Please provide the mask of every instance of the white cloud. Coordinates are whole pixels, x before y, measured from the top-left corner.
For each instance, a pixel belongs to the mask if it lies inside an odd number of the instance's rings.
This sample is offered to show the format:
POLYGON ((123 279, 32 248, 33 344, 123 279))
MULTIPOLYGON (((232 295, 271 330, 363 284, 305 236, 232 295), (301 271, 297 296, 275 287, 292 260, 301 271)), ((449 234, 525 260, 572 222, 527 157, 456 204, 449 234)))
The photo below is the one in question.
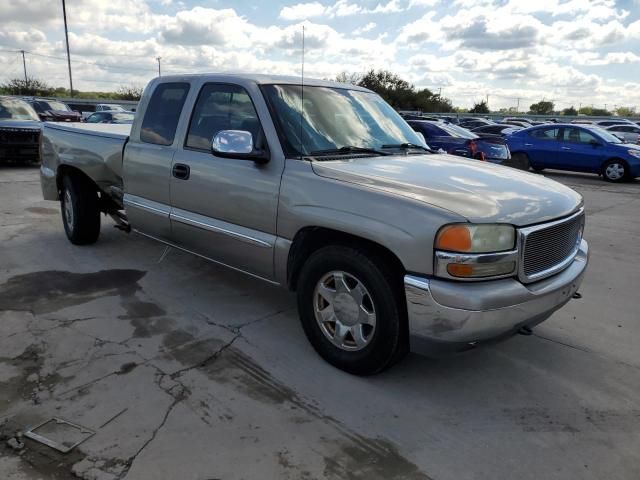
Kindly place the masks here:
POLYGON ((377 25, 375 22, 370 22, 368 23, 362 27, 358 28, 352 32, 355 35, 360 35, 364 33, 366 33, 374 29, 377 25))

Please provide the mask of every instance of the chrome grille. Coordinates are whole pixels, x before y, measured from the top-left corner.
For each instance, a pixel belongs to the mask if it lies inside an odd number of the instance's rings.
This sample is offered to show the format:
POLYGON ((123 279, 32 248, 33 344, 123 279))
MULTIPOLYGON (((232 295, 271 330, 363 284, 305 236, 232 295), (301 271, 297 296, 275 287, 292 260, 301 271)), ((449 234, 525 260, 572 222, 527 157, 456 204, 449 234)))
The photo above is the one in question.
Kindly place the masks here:
POLYGON ((567 219, 527 228, 521 230, 522 242, 522 260, 520 268, 521 281, 530 282, 550 276, 566 268, 576 255, 581 240, 584 223, 584 211, 582 210, 567 219))

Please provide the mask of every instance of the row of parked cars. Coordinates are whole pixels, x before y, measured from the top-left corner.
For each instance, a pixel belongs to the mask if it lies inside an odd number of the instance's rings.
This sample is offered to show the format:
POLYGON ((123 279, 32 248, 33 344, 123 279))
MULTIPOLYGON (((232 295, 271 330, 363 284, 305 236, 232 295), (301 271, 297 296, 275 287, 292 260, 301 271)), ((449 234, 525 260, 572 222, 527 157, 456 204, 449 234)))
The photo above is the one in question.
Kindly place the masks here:
POLYGON ((483 118, 430 117, 411 115, 405 115, 405 119, 415 131, 421 133, 430 148, 452 154, 506 165, 526 170, 542 171, 547 168, 600 174, 605 181, 619 182, 640 176, 640 124, 625 119, 588 120, 576 120, 570 123, 562 123, 555 119, 540 121, 520 117, 512 118, 507 117, 500 121, 483 118))
POLYGON ((73 109, 65 103, 54 99, 31 97, 20 98, 8 96, 0 96, 0 161, 39 162, 39 145, 41 130, 41 122, 47 121, 60 122, 115 123, 133 123, 134 113, 126 110, 121 105, 113 104, 99 104, 95 106, 95 112, 81 112, 73 109))

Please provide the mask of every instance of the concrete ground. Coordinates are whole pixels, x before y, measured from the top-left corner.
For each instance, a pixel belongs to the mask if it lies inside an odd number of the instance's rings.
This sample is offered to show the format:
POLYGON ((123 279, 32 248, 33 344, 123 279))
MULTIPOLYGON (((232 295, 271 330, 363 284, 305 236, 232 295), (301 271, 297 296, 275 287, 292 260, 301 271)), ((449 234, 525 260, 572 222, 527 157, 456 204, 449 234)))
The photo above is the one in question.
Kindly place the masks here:
MULTIPOLYGON (((611 185, 589 175, 549 174, 584 194, 588 215, 586 234, 593 256, 580 299, 573 301, 536 329, 534 334, 437 361, 413 355, 384 374, 368 378, 352 377, 324 363, 308 344, 298 323, 293 295, 172 249, 163 257, 164 247, 139 236, 122 234, 105 221, 99 243, 79 248, 65 240, 57 203, 41 201, 37 168, 0 168, 0 478, 8 480, 73 478, 153 480, 258 479, 581 479, 640 479, 640 242, 640 182, 611 185), (23 437, 24 449, 14 435, 55 415, 92 430, 96 434, 66 455, 23 437)), ((72 442, 85 434, 61 425, 48 432, 62 442, 72 442)))

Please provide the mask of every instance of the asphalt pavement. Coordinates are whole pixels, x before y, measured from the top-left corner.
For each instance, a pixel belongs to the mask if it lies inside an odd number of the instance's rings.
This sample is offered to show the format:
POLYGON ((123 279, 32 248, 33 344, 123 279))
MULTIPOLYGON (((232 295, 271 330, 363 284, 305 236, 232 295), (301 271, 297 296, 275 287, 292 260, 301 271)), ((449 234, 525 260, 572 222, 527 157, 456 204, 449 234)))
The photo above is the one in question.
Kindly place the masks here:
POLYGON ((298 322, 293 294, 135 235, 119 232, 105 219, 98 244, 78 248, 65 240, 58 203, 42 201, 37 168, 0 167, 0 478, 4 479, 187 480, 236 479, 428 479, 441 480, 490 479, 639 479, 640 470, 640 181, 613 186, 589 175, 554 173, 547 174, 584 194, 587 213, 586 239, 590 242, 591 263, 578 300, 574 300, 527 336, 520 336, 450 358, 435 360, 413 354, 383 374, 366 378, 350 376, 324 363, 311 349, 298 322), (64 447, 83 442, 65 454, 18 434, 54 417, 80 426, 51 422, 36 431, 64 447))

